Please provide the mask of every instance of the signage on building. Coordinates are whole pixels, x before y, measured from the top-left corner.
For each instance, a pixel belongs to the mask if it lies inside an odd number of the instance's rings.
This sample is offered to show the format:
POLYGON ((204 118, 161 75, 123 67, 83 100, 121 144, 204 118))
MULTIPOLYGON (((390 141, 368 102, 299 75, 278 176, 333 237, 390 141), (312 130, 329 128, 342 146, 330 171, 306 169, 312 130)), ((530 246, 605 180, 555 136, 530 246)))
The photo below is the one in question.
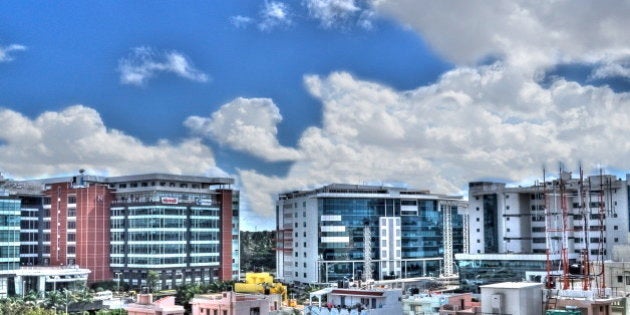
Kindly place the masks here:
POLYGON ((207 206, 211 206, 213 204, 212 199, 197 199, 196 201, 197 205, 207 206))
POLYGON ((161 203, 164 204, 178 204, 178 198, 174 197, 161 197, 161 203))

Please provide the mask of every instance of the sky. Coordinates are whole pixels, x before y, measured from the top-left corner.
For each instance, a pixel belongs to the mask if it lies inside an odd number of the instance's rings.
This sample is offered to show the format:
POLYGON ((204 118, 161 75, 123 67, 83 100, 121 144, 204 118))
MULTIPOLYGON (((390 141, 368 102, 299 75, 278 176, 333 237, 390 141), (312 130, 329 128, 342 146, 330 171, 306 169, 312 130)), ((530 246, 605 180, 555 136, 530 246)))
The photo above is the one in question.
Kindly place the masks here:
POLYGON ((0 2, 0 173, 16 180, 75 174, 82 168, 90 174, 110 176, 154 172, 233 177, 241 194, 241 227, 245 230, 275 229, 275 200, 279 193, 334 183, 399 185, 447 194, 465 194, 469 180, 500 180, 514 184, 542 177, 542 168, 575 170, 581 164, 589 175, 601 169, 623 175, 630 167, 630 18, 630 0, 591 1, 411 0, 311 0, 149 1, 7 1, 0 2))

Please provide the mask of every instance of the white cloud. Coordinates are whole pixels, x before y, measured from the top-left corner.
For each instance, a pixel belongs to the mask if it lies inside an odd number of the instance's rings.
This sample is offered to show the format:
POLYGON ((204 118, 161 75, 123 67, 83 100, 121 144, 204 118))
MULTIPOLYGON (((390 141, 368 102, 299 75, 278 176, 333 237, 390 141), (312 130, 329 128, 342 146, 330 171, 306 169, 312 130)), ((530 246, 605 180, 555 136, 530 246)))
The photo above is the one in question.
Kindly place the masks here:
POLYGON ((12 55, 13 52, 22 51, 27 50, 26 46, 25 46, 18 44, 10 44, 12 45, 4 46, 0 46, 0 63, 3 62, 9 62, 13 60, 14 59, 12 55))
POLYGON ((373 28, 373 22, 376 17, 376 13, 372 8, 377 0, 304 0, 303 3, 307 10, 310 17, 319 21, 320 25, 325 29, 350 27, 354 25, 364 29, 369 30, 373 28))
POLYGON ((264 5, 260 12, 260 21, 258 25, 259 29, 263 31, 268 31, 274 28, 278 27, 289 26, 292 22, 290 15, 290 11, 288 5, 282 2, 272 1, 265 1, 264 5))
POLYGON ((534 70, 559 61, 581 61, 591 58, 599 59, 603 55, 627 51, 630 46, 630 34, 626 30, 630 29, 630 2, 623 0, 612 0, 605 3, 594 1, 503 1, 499 0, 489 1, 482 0, 468 1, 446 0, 442 1, 416 0, 386 0, 375 3, 377 11, 393 16, 414 29, 437 51, 443 56, 459 64, 473 64, 489 55, 503 57, 505 61, 511 65, 534 70))
POLYGON ((173 73, 179 76, 193 81, 202 82, 208 81, 208 75, 194 68, 191 61, 181 53, 176 51, 164 52, 158 52, 148 47, 135 47, 129 56, 120 60, 118 68, 121 83, 139 86, 145 85, 148 80, 154 77, 160 72, 173 73))
POLYGON ((253 24, 253 19, 249 17, 245 16, 238 15, 230 17, 230 21, 232 25, 233 25, 237 28, 247 28, 252 22, 253 24))
POLYGON ((165 172, 179 174, 226 174, 216 167, 212 151, 197 138, 190 138, 178 143, 173 143, 163 140, 154 145, 148 145, 133 137, 105 126, 98 112, 88 107, 79 105, 70 107, 58 112, 46 112, 32 120, 17 112, 6 109, 0 109, 0 119, 4 126, 0 130, 0 169, 18 178, 29 178, 71 172, 84 168, 92 172, 112 175, 133 174, 149 172, 165 172))
POLYGON ((298 159, 299 155, 296 150, 281 146, 276 138, 277 134, 276 125, 280 123, 282 118, 277 107, 272 100, 264 98, 238 98, 224 105, 209 118, 195 116, 189 117, 184 124, 195 133, 229 146, 235 149, 252 154, 270 161, 292 161, 298 159))
POLYGON ((330 28, 345 21, 360 10, 358 6, 355 4, 355 0, 306 0, 305 4, 310 16, 320 21, 320 24, 325 28, 330 28))
POLYGON ((261 215, 272 215, 275 195, 280 192, 334 182, 358 183, 367 182, 403 182, 417 188, 426 188, 443 193, 458 193, 469 181, 492 177, 519 180, 537 175, 542 165, 555 166, 559 160, 570 166, 577 166, 580 161, 624 168, 630 167, 625 156, 630 147, 624 137, 630 133, 630 94, 614 92, 606 87, 585 86, 559 79, 548 88, 543 88, 533 79, 501 63, 473 68, 460 68, 447 72, 434 84, 407 91, 396 90, 382 84, 360 80, 345 72, 333 73, 327 77, 306 76, 304 81, 309 92, 323 103, 323 121, 321 127, 310 127, 302 134, 297 147, 301 158, 295 162, 285 177, 265 176, 253 170, 238 170, 251 207, 261 215))
POLYGON ((604 59, 592 72, 590 76, 591 79, 599 79, 616 78, 614 77, 621 78, 630 79, 630 55, 620 58, 608 59, 604 59))

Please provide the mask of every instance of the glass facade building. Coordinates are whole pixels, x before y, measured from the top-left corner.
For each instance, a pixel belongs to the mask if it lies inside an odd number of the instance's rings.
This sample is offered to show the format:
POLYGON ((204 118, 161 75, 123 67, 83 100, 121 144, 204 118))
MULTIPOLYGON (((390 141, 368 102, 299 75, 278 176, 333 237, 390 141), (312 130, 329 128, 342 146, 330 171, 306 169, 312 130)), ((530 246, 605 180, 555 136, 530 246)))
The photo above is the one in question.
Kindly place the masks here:
POLYGON ((19 268, 20 258, 20 220, 21 216, 20 209, 20 200, 15 198, 6 198, 0 197, 0 273, 3 271, 11 271, 19 268))
POLYGON ((463 252, 463 221, 458 212, 458 206, 464 203, 459 197, 431 194, 426 191, 415 191, 399 188, 376 186, 360 186, 335 184, 311 191, 291 192, 280 196, 277 204, 278 218, 278 276, 285 280, 312 283, 326 283, 350 278, 361 279, 367 278, 364 272, 371 269, 370 279, 379 280, 428 276, 437 276, 445 273, 444 256, 463 252), (445 250, 445 235, 453 239, 452 248, 445 250), (450 224, 445 225, 445 211, 450 211, 450 224), (366 248, 370 250, 370 257, 365 259, 366 248), (366 261, 371 261, 371 268, 365 268, 366 261))

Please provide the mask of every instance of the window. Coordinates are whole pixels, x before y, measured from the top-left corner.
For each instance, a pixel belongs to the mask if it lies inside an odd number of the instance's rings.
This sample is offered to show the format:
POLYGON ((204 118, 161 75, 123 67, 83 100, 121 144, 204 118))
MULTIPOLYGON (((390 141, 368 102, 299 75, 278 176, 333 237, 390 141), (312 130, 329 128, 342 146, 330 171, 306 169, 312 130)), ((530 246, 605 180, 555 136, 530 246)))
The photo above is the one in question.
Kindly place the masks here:
POLYGON ((69 195, 68 198, 67 203, 70 204, 76 204, 76 196, 74 195, 69 195))
POLYGON ((617 276, 617 281, 618 283, 622 283, 623 281, 623 276, 617 276))
POLYGON ((248 314, 253 315, 260 315, 260 308, 258 307, 252 307, 254 308, 250 308, 250 313, 248 314))

